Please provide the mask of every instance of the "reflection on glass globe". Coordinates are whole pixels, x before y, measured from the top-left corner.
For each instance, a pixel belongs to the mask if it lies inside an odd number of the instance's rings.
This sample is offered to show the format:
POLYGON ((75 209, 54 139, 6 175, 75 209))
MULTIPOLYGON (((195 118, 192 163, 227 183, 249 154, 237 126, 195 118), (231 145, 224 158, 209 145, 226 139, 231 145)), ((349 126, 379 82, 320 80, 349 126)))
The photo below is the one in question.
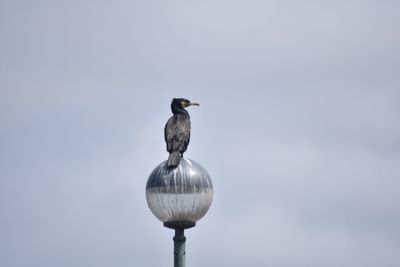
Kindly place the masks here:
POLYGON ((211 204, 213 197, 213 187, 210 177, 205 169, 193 160, 182 158, 180 164, 175 168, 169 168, 166 161, 157 166, 150 175, 146 187, 146 198, 149 208, 156 217, 163 222, 174 222, 179 221, 195 223, 205 215, 211 204))

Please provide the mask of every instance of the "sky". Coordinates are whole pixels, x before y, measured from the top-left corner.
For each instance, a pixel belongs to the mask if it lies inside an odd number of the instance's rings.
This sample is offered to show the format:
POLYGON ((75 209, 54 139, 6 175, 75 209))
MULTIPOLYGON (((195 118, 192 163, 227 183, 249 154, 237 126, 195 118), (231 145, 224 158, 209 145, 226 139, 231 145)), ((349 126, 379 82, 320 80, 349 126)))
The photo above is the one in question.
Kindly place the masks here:
POLYGON ((0 267, 82 267, 173 266, 173 231, 163 227, 148 209, 145 198, 145 185, 152 170, 168 157, 163 137, 164 124, 171 115, 170 104, 173 97, 185 97, 201 105, 189 108, 192 122, 191 142, 184 156, 200 163, 210 174, 214 187, 214 198, 211 208, 195 228, 185 231, 187 266, 314 267, 400 266, 400 2, 388 0, 289 1, 245 0, 98 1, 0 0, 0 267))

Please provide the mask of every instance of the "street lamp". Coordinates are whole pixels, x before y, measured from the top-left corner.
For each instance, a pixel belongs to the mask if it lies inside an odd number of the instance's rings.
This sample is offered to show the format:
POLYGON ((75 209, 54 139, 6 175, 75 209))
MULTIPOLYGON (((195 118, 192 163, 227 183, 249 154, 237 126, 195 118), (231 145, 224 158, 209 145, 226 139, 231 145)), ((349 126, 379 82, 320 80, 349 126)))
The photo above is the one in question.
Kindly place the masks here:
POLYGON ((195 226, 196 222, 204 216, 208 210, 212 202, 213 196, 213 189, 212 182, 208 173, 201 165, 192 160, 182 158, 179 165, 175 168, 167 167, 167 161, 163 162, 156 167, 150 175, 146 187, 146 198, 148 206, 154 215, 168 228, 175 229, 174 244, 174 267, 185 267, 185 241, 184 230, 195 226))

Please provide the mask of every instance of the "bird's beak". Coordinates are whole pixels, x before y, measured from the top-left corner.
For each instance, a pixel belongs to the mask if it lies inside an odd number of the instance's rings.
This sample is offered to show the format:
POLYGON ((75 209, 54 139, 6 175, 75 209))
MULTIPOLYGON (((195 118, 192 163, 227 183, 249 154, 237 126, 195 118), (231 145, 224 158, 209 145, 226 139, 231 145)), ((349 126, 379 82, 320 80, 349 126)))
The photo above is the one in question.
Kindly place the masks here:
POLYGON ((199 106, 199 104, 197 103, 190 102, 189 106, 199 106))

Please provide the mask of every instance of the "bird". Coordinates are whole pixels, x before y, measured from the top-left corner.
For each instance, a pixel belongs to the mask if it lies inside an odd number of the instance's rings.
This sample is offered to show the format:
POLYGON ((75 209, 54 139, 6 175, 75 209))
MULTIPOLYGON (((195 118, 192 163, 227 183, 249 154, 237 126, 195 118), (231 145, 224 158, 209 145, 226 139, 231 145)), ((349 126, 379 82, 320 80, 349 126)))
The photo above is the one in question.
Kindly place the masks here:
POLYGON ((186 99, 182 98, 173 98, 171 105, 171 109, 173 116, 169 118, 165 126, 164 131, 164 137, 166 144, 166 149, 170 154, 167 163, 167 167, 177 167, 180 162, 180 158, 183 157, 183 153, 185 152, 190 141, 190 137, 191 125, 190 117, 188 112, 185 108, 192 106, 199 106, 199 103, 194 103, 186 99))

